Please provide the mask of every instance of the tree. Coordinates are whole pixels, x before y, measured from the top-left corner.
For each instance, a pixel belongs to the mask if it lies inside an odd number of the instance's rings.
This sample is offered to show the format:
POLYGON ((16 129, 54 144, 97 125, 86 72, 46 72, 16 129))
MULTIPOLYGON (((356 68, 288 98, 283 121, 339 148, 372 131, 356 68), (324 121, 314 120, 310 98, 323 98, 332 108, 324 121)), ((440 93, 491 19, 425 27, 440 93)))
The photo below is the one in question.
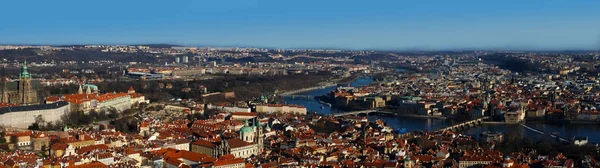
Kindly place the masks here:
POLYGON ((28 130, 40 130, 40 125, 37 123, 32 123, 32 124, 28 126, 28 130))
POLYGON ((46 122, 42 115, 36 115, 34 118, 35 121, 29 126, 28 127, 29 130, 40 130, 44 128, 46 122))
POLYGON ((108 117, 111 119, 115 119, 120 117, 120 116, 118 112, 115 108, 109 108, 108 113, 108 117))

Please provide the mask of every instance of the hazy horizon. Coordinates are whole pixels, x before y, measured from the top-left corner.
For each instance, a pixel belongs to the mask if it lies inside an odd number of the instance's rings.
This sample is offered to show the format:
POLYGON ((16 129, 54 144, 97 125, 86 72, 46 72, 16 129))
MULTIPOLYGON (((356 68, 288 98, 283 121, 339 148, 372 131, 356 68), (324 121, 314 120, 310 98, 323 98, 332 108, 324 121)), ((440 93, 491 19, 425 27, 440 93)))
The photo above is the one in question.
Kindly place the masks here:
POLYGON ((600 16, 599 1, 548 1, 540 0, 524 1, 512 0, 497 2, 478 1, 474 0, 452 1, 433 0, 426 2, 383 1, 371 2, 350 0, 342 1, 319 1, 309 0, 296 2, 291 1, 257 0, 226 0, 215 2, 181 1, 176 3, 152 0, 146 1, 114 1, 91 2, 68 0, 59 2, 34 0, 25 2, 21 1, 10 1, 4 3, 11 8, 0 11, 5 17, 0 28, 0 44, 72 45, 77 44, 172 44, 186 46, 219 46, 275 48, 325 49, 380 50, 587 50, 596 50, 600 48, 600 16))

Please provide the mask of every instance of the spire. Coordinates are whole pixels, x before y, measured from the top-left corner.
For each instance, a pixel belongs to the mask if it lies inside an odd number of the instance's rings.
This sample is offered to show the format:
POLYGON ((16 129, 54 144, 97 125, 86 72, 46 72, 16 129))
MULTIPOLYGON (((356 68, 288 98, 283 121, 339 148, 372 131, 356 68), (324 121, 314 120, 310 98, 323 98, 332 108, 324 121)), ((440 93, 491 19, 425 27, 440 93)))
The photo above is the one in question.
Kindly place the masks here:
POLYGON ((86 94, 91 94, 92 92, 91 91, 91 87, 88 85, 86 89, 86 94))
POLYGON ((83 85, 79 84, 78 94, 83 94, 83 91, 82 86, 83 85))
POLYGON ((21 75, 21 78, 31 78, 31 77, 27 69, 27 61, 25 60, 23 64, 21 75))
POLYGON ((134 90, 133 86, 130 86, 129 90, 128 88, 128 94, 132 94, 135 93, 135 88, 134 90))
POLYGON ((8 102, 8 99, 4 96, 6 96, 5 94, 7 90, 6 81, 5 67, 3 64, 2 71, 2 75, 1 73, 2 77, 1 75, 2 78, 0 79, 2 83, 1 82, 2 88, 0 88, 1 89, 2 89, 0 93, 1 94, 0 97, 1 97, 0 102, 8 102))

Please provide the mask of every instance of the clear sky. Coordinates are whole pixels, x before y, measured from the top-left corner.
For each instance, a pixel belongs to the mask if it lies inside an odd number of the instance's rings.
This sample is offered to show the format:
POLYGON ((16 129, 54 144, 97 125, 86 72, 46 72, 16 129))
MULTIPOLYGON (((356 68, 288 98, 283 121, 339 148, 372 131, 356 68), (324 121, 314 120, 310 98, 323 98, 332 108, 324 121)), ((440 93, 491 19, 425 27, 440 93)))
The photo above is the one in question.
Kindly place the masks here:
POLYGON ((594 49, 600 49, 600 0, 159 0, 3 0, 0 5, 0 44, 117 44, 168 43, 192 46, 248 46, 282 48, 329 48, 406 50, 417 49, 594 49))

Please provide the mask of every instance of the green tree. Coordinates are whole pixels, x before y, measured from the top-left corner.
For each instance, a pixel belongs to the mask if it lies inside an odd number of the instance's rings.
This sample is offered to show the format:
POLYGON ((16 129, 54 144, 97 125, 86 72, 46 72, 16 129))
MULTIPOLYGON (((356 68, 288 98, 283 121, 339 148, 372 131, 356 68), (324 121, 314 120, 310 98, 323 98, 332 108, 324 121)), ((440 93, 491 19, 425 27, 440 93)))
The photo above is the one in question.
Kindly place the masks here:
POLYGON ((29 126, 28 127, 29 130, 40 130, 44 128, 46 122, 42 115, 36 115, 34 118, 35 121, 29 126))
POLYGON ((100 124, 98 128, 99 131, 102 131, 106 129, 104 125, 102 124, 100 124))

